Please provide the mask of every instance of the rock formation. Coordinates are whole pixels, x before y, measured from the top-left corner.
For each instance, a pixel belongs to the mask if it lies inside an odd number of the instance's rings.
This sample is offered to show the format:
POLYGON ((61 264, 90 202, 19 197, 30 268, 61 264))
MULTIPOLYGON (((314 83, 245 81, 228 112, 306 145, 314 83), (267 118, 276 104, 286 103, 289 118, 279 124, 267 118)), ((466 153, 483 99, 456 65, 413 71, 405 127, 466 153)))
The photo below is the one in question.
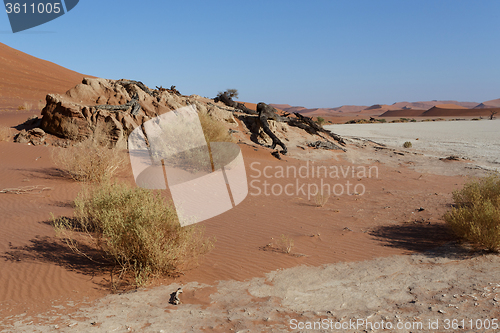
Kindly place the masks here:
POLYGON ((152 90, 140 82, 127 80, 121 80, 93 79, 85 78, 82 83, 67 91, 65 95, 48 94, 46 98, 47 103, 42 112, 41 128, 48 133, 55 135, 61 138, 77 142, 87 139, 97 128, 104 129, 111 146, 115 146, 120 143, 126 144, 126 140, 133 129, 150 119, 170 111, 193 103, 199 111, 206 112, 219 120, 235 122, 231 112, 213 104, 198 96, 182 96, 173 86, 169 89, 160 88, 152 90))
POLYGON ((286 154, 288 150, 284 142, 289 142, 292 148, 321 140, 324 144, 315 145, 315 148, 334 149, 344 149, 336 145, 328 144, 332 139, 341 145, 345 145, 342 138, 324 129, 309 118, 296 113, 280 115, 274 108, 264 103, 258 103, 257 111, 249 109, 241 103, 234 102, 228 95, 221 94, 214 100, 196 95, 184 96, 173 86, 169 89, 158 87, 151 89, 140 82, 128 80, 114 80, 85 78, 82 82, 62 95, 50 94, 46 96, 47 103, 42 112, 42 119, 31 119, 29 124, 20 125, 25 132, 19 134, 17 141, 35 144, 51 144, 65 147, 85 140, 99 132, 99 141, 108 143, 109 147, 126 147, 128 137, 133 130, 147 121, 167 112, 192 104, 198 112, 202 112, 223 123, 231 134, 237 139, 243 142, 252 142, 275 149, 277 145, 282 148, 280 153, 286 154))

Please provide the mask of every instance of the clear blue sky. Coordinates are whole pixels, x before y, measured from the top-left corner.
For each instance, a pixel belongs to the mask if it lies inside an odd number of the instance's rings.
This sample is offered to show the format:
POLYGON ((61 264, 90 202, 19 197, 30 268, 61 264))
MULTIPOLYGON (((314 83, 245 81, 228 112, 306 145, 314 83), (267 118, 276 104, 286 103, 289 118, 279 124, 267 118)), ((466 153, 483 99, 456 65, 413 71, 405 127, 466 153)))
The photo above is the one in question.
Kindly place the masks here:
POLYGON ((500 97, 500 0, 394 1, 375 0, 283 1, 267 0, 237 1, 179 1, 81 0, 73 10, 57 19, 24 32, 12 34, 6 13, 0 13, 0 41, 16 49, 85 74, 114 79, 125 78, 139 80, 151 87, 176 85, 181 93, 214 97, 218 91, 233 87, 239 90, 241 100, 252 102, 283 103, 308 107, 333 107, 350 104, 358 105, 391 104, 395 102, 443 99, 480 102, 500 97))

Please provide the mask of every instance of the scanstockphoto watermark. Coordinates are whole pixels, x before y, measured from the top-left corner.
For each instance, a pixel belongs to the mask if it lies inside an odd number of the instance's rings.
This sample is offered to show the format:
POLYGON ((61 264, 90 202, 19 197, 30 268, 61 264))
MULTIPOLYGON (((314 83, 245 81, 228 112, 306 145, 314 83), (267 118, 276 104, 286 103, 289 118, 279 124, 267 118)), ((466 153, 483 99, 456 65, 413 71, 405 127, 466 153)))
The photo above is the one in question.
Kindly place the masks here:
POLYGON ((266 196, 304 196, 309 200, 316 195, 320 194, 329 196, 330 195, 340 196, 345 195, 364 195, 367 189, 361 180, 368 178, 378 178, 379 174, 377 166, 367 166, 317 165, 312 161, 308 161, 298 166, 294 165, 284 166, 277 166, 263 165, 259 162, 254 162, 250 164, 250 180, 249 184, 250 190, 249 194, 253 196, 265 195, 266 196))

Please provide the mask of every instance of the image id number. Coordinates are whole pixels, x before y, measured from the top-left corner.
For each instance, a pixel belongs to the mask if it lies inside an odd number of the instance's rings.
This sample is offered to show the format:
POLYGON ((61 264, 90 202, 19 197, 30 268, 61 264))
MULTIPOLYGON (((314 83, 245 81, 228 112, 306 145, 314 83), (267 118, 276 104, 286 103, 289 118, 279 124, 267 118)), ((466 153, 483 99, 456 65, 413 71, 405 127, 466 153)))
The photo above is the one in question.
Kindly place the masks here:
POLYGON ((37 14, 35 13, 41 14, 46 13, 48 14, 53 13, 57 14, 61 12, 60 3, 46 3, 48 4, 40 3, 37 5, 33 4, 29 5, 25 3, 22 4, 18 3, 6 3, 6 11, 8 15, 12 13, 17 14, 24 14, 28 13, 37 14))

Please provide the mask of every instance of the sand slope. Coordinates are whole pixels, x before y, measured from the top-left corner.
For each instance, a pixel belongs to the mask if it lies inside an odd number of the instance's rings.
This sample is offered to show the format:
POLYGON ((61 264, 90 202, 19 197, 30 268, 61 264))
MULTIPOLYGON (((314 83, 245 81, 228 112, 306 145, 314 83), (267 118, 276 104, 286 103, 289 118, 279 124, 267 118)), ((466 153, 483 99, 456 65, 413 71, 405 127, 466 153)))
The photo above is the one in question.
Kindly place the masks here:
POLYGON ((21 105, 25 102, 31 103, 34 109, 41 99, 45 106, 45 96, 49 93, 64 93, 70 88, 81 82, 84 75, 65 68, 48 61, 42 60, 14 49, 0 42, 0 107, 17 107, 21 105))

